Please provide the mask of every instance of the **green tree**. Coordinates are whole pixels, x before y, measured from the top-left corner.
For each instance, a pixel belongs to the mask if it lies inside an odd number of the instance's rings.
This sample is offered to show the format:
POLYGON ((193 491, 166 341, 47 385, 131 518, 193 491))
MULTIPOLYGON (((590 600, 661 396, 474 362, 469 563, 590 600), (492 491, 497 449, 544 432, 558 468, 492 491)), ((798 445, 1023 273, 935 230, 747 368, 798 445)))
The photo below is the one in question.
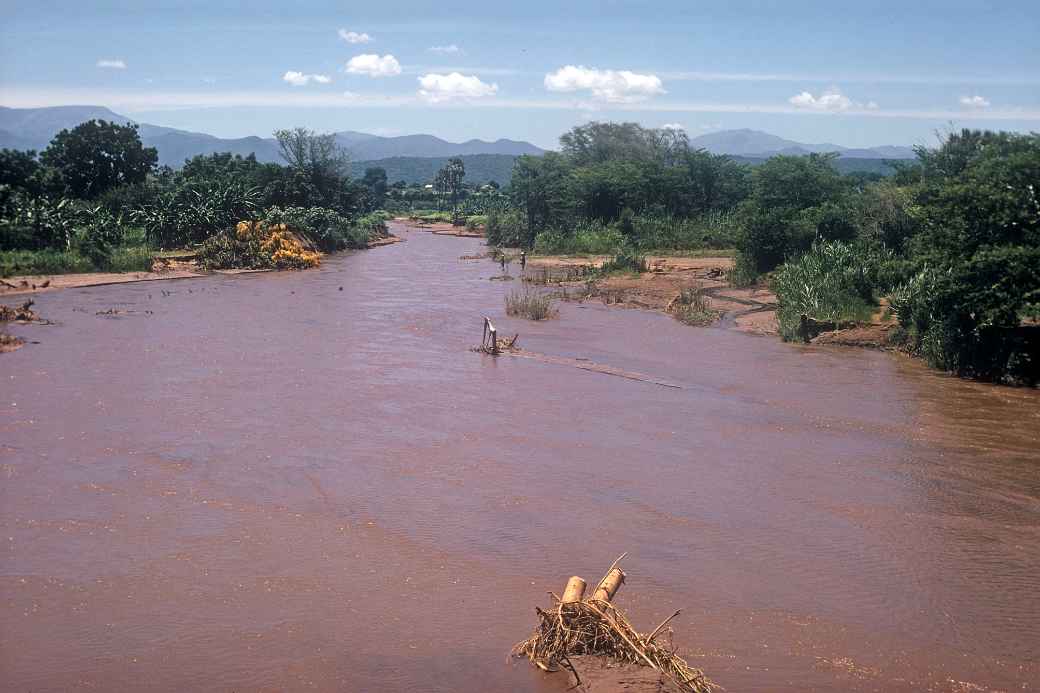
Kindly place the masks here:
POLYGON ((334 133, 320 134, 306 128, 299 127, 292 129, 284 129, 275 131, 274 135, 278 142, 280 153, 290 168, 299 176, 305 178, 322 199, 310 202, 341 209, 350 205, 349 166, 349 157, 345 150, 339 146, 334 133))
POLYGON ((155 168, 158 159, 156 148, 143 147, 135 124, 121 125, 103 120, 92 120, 80 124, 71 130, 61 130, 41 154, 42 163, 56 171, 61 177, 67 194, 77 198, 93 199, 110 189, 121 185, 142 183, 155 168))
POLYGON ((461 158, 456 157, 450 159, 438 173, 435 179, 435 187, 441 192, 449 196, 451 201, 453 217, 457 216, 459 196, 463 188, 463 180, 465 176, 465 167, 461 158))

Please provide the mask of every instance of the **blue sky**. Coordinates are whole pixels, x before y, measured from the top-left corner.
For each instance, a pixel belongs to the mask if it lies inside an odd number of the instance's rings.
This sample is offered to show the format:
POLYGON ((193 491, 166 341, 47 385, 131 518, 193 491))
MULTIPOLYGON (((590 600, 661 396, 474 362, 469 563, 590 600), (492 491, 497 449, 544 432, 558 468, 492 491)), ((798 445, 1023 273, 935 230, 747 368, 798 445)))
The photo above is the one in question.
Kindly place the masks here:
POLYGON ((751 2, 428 2, 249 3, 195 2, 36 2, 3 2, 0 29, 0 105, 99 104, 142 121, 225 136, 268 135, 277 127, 303 125, 320 130, 357 130, 382 134, 430 133, 452 140, 507 137, 553 147, 560 132, 588 120, 635 120, 649 126, 678 125, 694 136, 714 130, 749 127, 805 142, 830 142, 850 146, 933 143, 937 132, 960 126, 1040 131, 1040 2, 751 2))

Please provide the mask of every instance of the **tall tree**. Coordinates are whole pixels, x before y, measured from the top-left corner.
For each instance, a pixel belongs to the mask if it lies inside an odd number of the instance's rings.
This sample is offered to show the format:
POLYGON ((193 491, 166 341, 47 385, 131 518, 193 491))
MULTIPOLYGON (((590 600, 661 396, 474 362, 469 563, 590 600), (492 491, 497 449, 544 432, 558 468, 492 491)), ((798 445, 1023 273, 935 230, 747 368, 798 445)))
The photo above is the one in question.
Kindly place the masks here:
POLYGON ((463 180, 465 176, 465 169, 464 164, 461 158, 456 157, 449 160, 443 168, 439 171, 435 180, 435 184, 441 191, 450 196, 452 207, 453 216, 457 216, 459 195, 462 189, 463 180))
POLYGON ((119 185, 142 183, 155 167, 158 159, 156 148, 142 146, 136 124, 121 125, 103 120, 89 120, 72 129, 59 132, 40 156, 42 163, 58 172, 63 180, 66 193, 75 197, 92 199, 119 185))
POLYGON ((302 126, 292 129, 284 129, 275 131, 274 135, 278 142, 281 156, 294 171, 305 176, 316 189, 331 203, 333 197, 339 194, 349 175, 349 157, 346 151, 338 144, 334 133, 319 134, 302 126))

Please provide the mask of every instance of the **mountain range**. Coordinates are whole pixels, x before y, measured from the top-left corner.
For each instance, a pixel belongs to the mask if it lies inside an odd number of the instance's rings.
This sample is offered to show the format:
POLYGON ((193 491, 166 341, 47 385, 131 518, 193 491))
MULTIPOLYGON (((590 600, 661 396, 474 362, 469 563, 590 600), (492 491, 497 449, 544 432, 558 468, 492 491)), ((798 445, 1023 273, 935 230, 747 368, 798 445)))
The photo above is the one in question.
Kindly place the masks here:
MULTIPOLYGON (((352 131, 336 132, 337 140, 356 162, 399 157, 445 157, 482 154, 520 155, 525 154, 541 155, 544 150, 528 142, 500 139, 490 143, 476 138, 457 144, 426 134, 385 137, 352 131)), ((61 129, 70 129, 87 120, 98 119, 122 123, 135 121, 103 107, 95 106, 61 106, 57 107, 22 109, 0 107, 0 148, 43 150, 61 129)), ((245 155, 252 153, 262 162, 281 162, 276 139, 259 137, 227 138, 138 122, 140 136, 144 145, 158 148, 159 164, 179 167, 188 158, 200 154, 223 152, 245 155)))
MULTIPOLYGON (((482 164, 502 182, 501 172, 511 167, 511 158, 523 154, 541 155, 544 150, 528 142, 502 139, 491 142, 473 139, 457 144, 426 134, 386 137, 354 131, 336 132, 336 139, 350 154, 355 166, 393 159, 394 169, 430 169, 434 162, 404 161, 423 158, 442 159, 454 156, 472 157, 485 154, 482 164)), ((689 144, 716 154, 724 154, 745 159, 764 159, 777 154, 799 155, 834 152, 842 159, 905 159, 915 157, 910 147, 886 146, 867 148, 850 148, 832 144, 805 144, 755 130, 741 129, 708 133, 691 139, 689 144)), ((92 118, 124 123, 136 121, 100 106, 59 106, 55 107, 23 109, 0 107, 0 148, 43 150, 60 130, 69 129, 92 118)), ((281 162, 276 139, 252 136, 240 138, 219 138, 211 135, 138 122, 142 143, 158 150, 160 164, 177 168, 194 155, 221 152, 245 155, 252 153, 261 162, 281 162)))
POLYGON ((910 159, 916 156, 912 148, 903 146, 880 146, 869 148, 851 148, 828 143, 820 144, 807 144, 785 139, 765 132, 747 129, 720 131, 701 135, 690 140, 690 145, 695 148, 702 148, 714 154, 721 154, 751 158, 767 158, 774 155, 806 155, 812 153, 837 153, 842 158, 887 159, 910 159))

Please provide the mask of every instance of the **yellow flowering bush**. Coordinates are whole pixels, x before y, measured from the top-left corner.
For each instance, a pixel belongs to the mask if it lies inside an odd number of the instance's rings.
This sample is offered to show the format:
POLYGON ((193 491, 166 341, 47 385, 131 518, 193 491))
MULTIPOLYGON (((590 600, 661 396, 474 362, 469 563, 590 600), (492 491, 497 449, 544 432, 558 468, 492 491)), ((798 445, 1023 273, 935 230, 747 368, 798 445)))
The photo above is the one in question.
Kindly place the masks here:
POLYGON ((199 261, 207 268, 215 269, 238 268, 261 269, 265 268, 288 269, 305 269, 320 265, 320 254, 306 249, 286 224, 271 224, 255 221, 240 221, 233 231, 216 235, 207 240, 198 254, 199 261))

